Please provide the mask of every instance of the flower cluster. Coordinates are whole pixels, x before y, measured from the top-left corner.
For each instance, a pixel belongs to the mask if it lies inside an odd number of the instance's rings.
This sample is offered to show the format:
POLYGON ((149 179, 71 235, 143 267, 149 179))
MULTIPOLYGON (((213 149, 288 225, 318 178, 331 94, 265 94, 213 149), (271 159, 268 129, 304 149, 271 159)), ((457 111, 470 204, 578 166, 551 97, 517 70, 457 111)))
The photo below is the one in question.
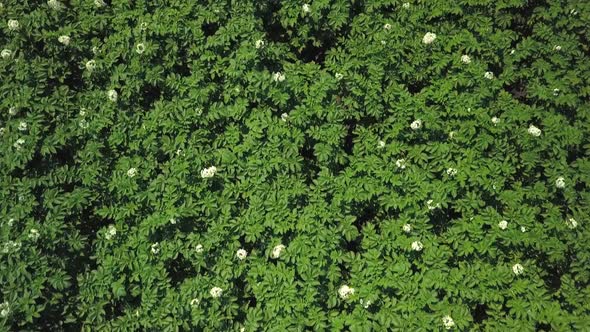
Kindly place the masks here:
POLYGON ((105 238, 108 240, 110 240, 116 235, 117 231, 115 226, 113 225, 109 225, 107 230, 105 234, 105 238))
POLYGON ((398 159, 395 164, 397 165, 395 166, 401 169, 405 169, 406 167, 406 163, 405 159, 398 159))
POLYGON ((12 252, 16 252, 20 250, 21 246, 21 242, 17 241, 13 241, 11 240, 3 244, 2 250, 1 252, 5 254, 12 252))
POLYGON ((5 60, 6 60, 12 57, 12 51, 9 49, 3 49, 0 54, 1 57, 5 60))
POLYGON ((285 79, 286 78, 284 74, 280 72, 276 72, 274 73, 273 74, 273 81, 278 82, 283 82, 285 79))
POLYGON ((265 45, 265 44, 264 40, 260 39, 255 41, 255 47, 256 49, 260 49, 264 47, 265 45))
POLYGON ((127 172, 127 176, 132 178, 132 177, 136 176, 137 172, 137 169, 135 168, 130 168, 127 172))
POLYGON ((248 255, 247 251, 243 249, 238 249, 236 253, 236 257, 240 260, 244 260, 247 256, 248 255))
POLYGON ((33 241, 37 241, 40 236, 40 234, 38 230, 34 228, 29 231, 28 238, 32 240, 33 241))
POLYGON ((5 301, 6 302, 1 303, 0 306, 0 317, 5 318, 10 314, 10 307, 9 303, 5 301))
POLYGON ((427 207, 429 210, 433 210, 439 208, 440 208, 440 203, 432 204, 435 202, 431 199, 426 202, 427 207))
POLYGON ((158 254, 160 250, 160 246, 158 242, 157 242, 151 245, 151 252, 154 254, 158 254))
POLYGON ((211 166, 211 167, 201 170, 201 177, 204 178, 210 178, 214 176, 217 171, 217 169, 215 166, 211 166))
POLYGON ((453 328, 455 326, 455 322, 454 321, 451 317, 452 316, 447 315, 443 317, 442 320, 444 328, 448 330, 453 328))
POLYGON ((423 248, 423 244, 419 241, 413 241, 411 245, 412 250, 417 251, 421 251, 423 248))
POLYGON ((219 287, 212 287, 210 291, 210 295, 214 298, 218 298, 222 296, 223 290, 219 287))
POLYGON ((285 245, 281 244, 279 244, 274 247, 271 253, 271 258, 276 259, 278 259, 280 256, 282 251, 286 248, 285 245))
POLYGON ((508 222, 506 220, 502 220, 498 223, 498 227, 503 230, 507 229, 508 226, 508 222))
POLYGON ((565 188, 565 181, 564 177, 561 177, 561 176, 557 178, 555 182, 555 186, 559 189, 561 189, 565 188))
POLYGON ((47 4, 50 8, 54 10, 58 10, 62 9, 63 6, 62 3, 56 0, 48 0, 47 3, 47 4))
POLYGON ((528 129, 528 133, 533 136, 538 137, 542 134, 541 130, 535 126, 531 124, 528 129))
POLYGON ((420 119, 416 119, 418 120, 413 121, 410 126, 412 130, 417 130, 421 128, 422 126, 422 121, 420 119))
POLYGON ((66 46, 68 46, 70 42, 70 37, 66 35, 63 35, 58 37, 58 42, 66 46))
POLYGON ((566 221, 566 225, 571 229, 575 229, 578 225, 578 222, 573 218, 568 218, 566 221))
POLYGON ((524 272, 524 268, 521 264, 517 263, 512 266, 512 270, 515 275, 519 275, 523 273, 524 272))
POLYGON ((16 150, 21 150, 23 145, 25 144, 25 140, 22 138, 18 138, 20 139, 17 139, 13 145, 14 148, 16 148, 16 150))
POLYGON ((423 37, 422 42, 425 44, 430 44, 434 42, 436 38, 437 37, 435 33, 429 32, 427 32, 423 37))
POLYGON ((352 295, 354 294, 355 290, 355 289, 350 287, 347 285, 343 285, 339 288, 338 293, 341 299, 346 300, 352 295))
POLYGON ((112 89, 107 92, 108 99, 112 102, 116 102, 118 99, 118 94, 116 90, 112 89))
POLYGON ((16 31, 20 29, 20 23, 16 20, 12 19, 8 21, 8 29, 12 31, 16 31))

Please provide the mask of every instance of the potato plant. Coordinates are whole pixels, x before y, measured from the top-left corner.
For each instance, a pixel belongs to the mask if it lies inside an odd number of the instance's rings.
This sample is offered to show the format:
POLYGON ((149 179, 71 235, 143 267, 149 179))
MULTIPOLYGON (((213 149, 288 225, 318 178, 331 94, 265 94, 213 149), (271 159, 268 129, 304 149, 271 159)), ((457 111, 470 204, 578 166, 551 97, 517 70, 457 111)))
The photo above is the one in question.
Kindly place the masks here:
POLYGON ((590 321, 590 2, 570 0, 408 0, 198 0, 2 0, 0 4, 0 331, 589 331, 590 321))

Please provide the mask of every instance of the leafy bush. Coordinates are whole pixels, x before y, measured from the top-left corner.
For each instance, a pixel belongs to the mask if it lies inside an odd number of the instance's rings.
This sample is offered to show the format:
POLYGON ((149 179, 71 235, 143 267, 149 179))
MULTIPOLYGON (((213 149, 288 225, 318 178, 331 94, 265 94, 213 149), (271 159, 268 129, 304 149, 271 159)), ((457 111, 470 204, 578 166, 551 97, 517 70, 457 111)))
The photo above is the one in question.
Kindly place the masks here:
POLYGON ((1 143, 0 327, 7 330, 280 331, 322 330, 379 331, 469 330, 502 331, 581 331, 590 329, 590 218, 590 61, 590 3, 582 1, 467 0, 405 2, 389 0, 239 1, 5 0, 0 7, 1 143))

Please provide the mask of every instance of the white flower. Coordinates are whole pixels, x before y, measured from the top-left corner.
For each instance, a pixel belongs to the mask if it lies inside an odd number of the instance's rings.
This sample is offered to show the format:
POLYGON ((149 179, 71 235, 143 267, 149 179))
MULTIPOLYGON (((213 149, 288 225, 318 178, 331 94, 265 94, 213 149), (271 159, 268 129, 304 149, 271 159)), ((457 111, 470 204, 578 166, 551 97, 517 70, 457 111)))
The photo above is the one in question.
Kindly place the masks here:
POLYGON ((265 44, 264 40, 260 39, 258 40, 256 40, 255 45, 256 49, 264 48, 265 44))
POLYGON ((574 9, 573 8, 570 12, 571 15, 577 15, 578 13, 578 11, 574 9))
POLYGON ((565 187, 565 181, 564 177, 560 177, 562 176, 558 177, 556 181, 555 182, 556 187, 560 189, 566 188, 565 187))
POLYGON ((282 113, 281 116, 281 120, 285 122, 288 120, 289 116, 287 113, 282 113))
POLYGON ((386 145, 387 144, 383 141, 381 139, 378 143, 378 147, 380 148, 384 148, 386 145))
POLYGON ((10 314, 10 308, 9 303, 5 301, 6 302, 1 303, 0 306, 0 317, 5 318, 10 314))
POLYGON ((507 229, 508 225, 508 222, 505 220, 503 220, 498 223, 498 227, 503 230, 507 229))
POLYGON ((302 9, 304 13, 310 13, 311 11, 310 5, 308 4, 303 4, 302 9))
POLYGON ((117 231, 115 226, 113 225, 109 225, 107 230, 105 234, 105 238, 108 240, 110 240, 116 235, 117 231))
POLYGON ((405 169, 406 167, 405 159, 399 159, 397 160, 396 161, 396 166, 401 169, 405 169))
POLYGON ((12 227, 14 223, 15 219, 14 218, 10 218, 7 223, 8 225, 8 226, 12 227))
POLYGON ((5 132, 6 128, 5 130, 5 127, 0 127, 0 136, 3 136, 5 132))
POLYGON ((450 317, 452 316, 447 315, 443 317, 442 320, 444 328, 448 330, 453 328, 455 325, 454 320, 450 317))
POLYGON ((170 217, 169 222, 174 225, 175 223, 176 225, 177 221, 175 218, 171 218, 170 217))
POLYGON ((58 37, 58 41, 62 44, 66 46, 69 45, 70 41, 70 37, 66 35, 63 35, 58 37))
POLYGON ((89 124, 88 123, 85 119, 81 119, 79 122, 79 126, 84 129, 88 128, 89 124))
POLYGON ((553 49, 556 51, 559 51, 563 48, 559 45, 555 45, 553 49))
POLYGON ((198 306, 200 302, 198 298, 193 298, 190 303, 190 305, 194 307, 198 306))
POLYGON ((105 1, 103 0, 95 0, 94 2, 96 7, 102 7, 107 5, 105 1))
POLYGON ((462 55, 461 57, 461 61, 466 64, 467 64, 471 63, 471 59, 469 55, 462 55))
POLYGON ((402 8, 407 9, 411 8, 410 7, 410 3, 409 2, 405 2, 404 4, 403 2, 402 8))
POLYGON ((383 28, 386 30, 390 30, 391 28, 391 24, 387 23, 385 24, 384 24, 383 28))
POLYGON ((98 46, 93 46, 92 49, 93 54, 97 55, 98 54, 100 53, 100 50, 98 46))
POLYGON ((14 147, 18 150, 19 150, 23 147, 22 146, 25 142, 26 141, 22 138, 20 138, 13 144, 13 148, 14 147))
POLYGON ((380 42, 382 45, 386 45, 386 41, 385 40, 381 40, 380 42))
POLYGON ((446 171, 447 175, 451 176, 451 177, 456 175, 457 173, 457 169, 453 168, 448 168, 446 171))
POLYGON ((96 67, 96 61, 94 60, 88 60, 90 61, 86 62, 86 69, 89 71, 93 71, 96 67))
POLYGON ((47 3, 50 8, 54 10, 60 10, 62 8, 62 4, 59 1, 55 0, 48 0, 47 3))
POLYGON ((197 253, 201 253, 205 250, 204 249, 202 244, 198 244, 195 248, 195 250, 197 253))
POLYGON ((145 49, 145 45, 142 43, 138 43, 136 46, 135 50, 137 54, 141 54, 144 53, 145 49))
POLYGON ((283 244, 279 244, 274 247, 271 254, 271 258, 276 259, 278 259, 279 258, 282 251, 286 248, 283 244))
POLYGON ((9 30, 14 31, 19 30, 20 26, 19 22, 16 20, 12 19, 8 21, 8 26, 9 30))
POLYGON ((347 285, 343 285, 339 288, 338 292, 341 299, 345 300, 349 298, 350 296, 350 295, 354 294, 355 290, 355 289, 350 287, 347 285))
POLYGON ((0 54, 1 57, 6 60, 7 59, 9 59, 12 55, 12 51, 9 49, 3 49, 0 54))
POLYGON ((524 271, 524 269, 522 265, 518 263, 512 266, 513 273, 516 275, 519 275, 523 273, 524 271))
POLYGON ((34 240, 32 241, 36 241, 39 237, 40 235, 38 230, 33 228, 34 229, 31 229, 29 233, 28 238, 34 240))
POLYGON ((449 139, 453 139, 456 134, 456 133, 455 131, 451 131, 450 133, 449 131, 448 137, 449 135, 449 139))
POLYGON ((525 226, 521 226, 520 229, 522 233, 523 231, 523 233, 527 231, 525 230, 527 230, 525 226))
POLYGON ((423 248, 423 244, 419 241, 413 241, 411 245, 412 250, 417 251, 421 251, 423 248))
POLYGON ((28 126, 27 127, 27 123, 23 121, 22 120, 19 124, 18 129, 20 131, 26 131, 28 126))
POLYGON ((570 219, 566 220, 566 225, 571 229, 575 229, 577 227, 578 223, 574 218, 568 218, 570 219))
POLYGON ((134 177, 137 173, 137 169, 135 168, 130 168, 127 172, 127 176, 130 177, 134 177))
POLYGON ((217 287, 212 287, 210 291, 210 295, 215 298, 218 298, 222 296, 223 290, 221 288, 217 287))
POLYGON ((410 126, 412 130, 417 130, 421 128, 422 126, 422 121, 420 119, 416 119, 418 120, 413 121, 410 126))
POLYGON ((9 108, 9 115, 13 116, 17 114, 18 111, 16 107, 13 106, 9 108))
POLYGON ((362 306, 366 309, 372 304, 372 301, 368 300, 364 301, 363 299, 359 299, 361 300, 359 301, 362 306))
POLYGON ((86 115, 86 108, 81 108, 80 112, 79 110, 79 114, 82 118, 83 117, 86 115))
POLYGON ((118 92, 112 89, 107 92, 108 98, 110 101, 115 102, 116 102, 118 98, 118 92))
POLYGON ((494 116, 491 120, 491 121, 494 125, 495 127, 500 121, 500 119, 499 118, 494 116))
POLYGON ((484 75, 484 78, 491 80, 494 79, 494 75, 493 72, 488 71, 488 73, 487 71, 484 75))
POLYGON ((239 249, 238 251, 237 249, 236 255, 238 259, 243 260, 247 257, 247 251, 243 249, 239 249))
POLYGON ((336 73, 335 76, 336 80, 341 80, 343 78, 343 74, 339 73, 336 73))
POLYGON ((532 135, 532 136, 539 137, 541 134, 541 130, 535 126, 531 124, 528 129, 528 133, 532 135))
POLYGON ((285 75, 283 73, 279 72, 275 72, 274 74, 273 72, 273 80, 276 82, 283 82, 285 79, 285 75))
POLYGON ((555 96, 559 96, 558 95, 560 91, 560 89, 556 88, 553 90, 553 95, 555 96))
POLYGON ((203 169, 201 172, 201 177, 204 178, 209 178, 214 176, 217 170, 218 169, 214 166, 211 166, 211 167, 203 169))
POLYGON ((151 245, 151 250, 153 254, 158 254, 160 250, 159 243, 157 242, 151 245))
POLYGON ((423 43, 425 44, 429 44, 433 43, 437 36, 433 33, 429 32, 425 34, 422 40, 423 43))
POLYGON ((404 224, 402 228, 404 232, 409 233, 411 232, 412 228, 413 227, 409 224, 404 224))
POLYGON ((433 202, 435 202, 431 199, 426 202, 426 203, 429 210, 433 210, 440 207, 440 203, 438 203, 435 205, 433 205, 433 202))
POLYGON ((3 253, 16 252, 20 250, 21 246, 21 242, 11 240, 5 243, 4 244, 2 250, 3 253))
POLYGON ((510 55, 513 55, 515 53, 515 49, 512 49, 510 53, 510 55))

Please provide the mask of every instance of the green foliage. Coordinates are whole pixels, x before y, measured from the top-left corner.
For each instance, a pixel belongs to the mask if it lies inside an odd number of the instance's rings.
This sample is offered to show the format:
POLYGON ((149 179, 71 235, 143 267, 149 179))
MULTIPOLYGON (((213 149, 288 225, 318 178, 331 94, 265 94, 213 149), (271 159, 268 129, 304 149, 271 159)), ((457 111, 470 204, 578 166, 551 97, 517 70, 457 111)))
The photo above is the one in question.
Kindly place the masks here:
POLYGON ((1 330, 164 331, 442 331, 582 331, 590 329, 590 189, 590 34, 590 4, 583 1, 464 0, 460 1, 315 0, 308 3, 291 1, 126 1, 27 1, 5 0, 0 7, 0 76, 0 170, 2 184, 0 191, 0 326, 1 330), (437 35, 429 44, 428 31, 437 35))

